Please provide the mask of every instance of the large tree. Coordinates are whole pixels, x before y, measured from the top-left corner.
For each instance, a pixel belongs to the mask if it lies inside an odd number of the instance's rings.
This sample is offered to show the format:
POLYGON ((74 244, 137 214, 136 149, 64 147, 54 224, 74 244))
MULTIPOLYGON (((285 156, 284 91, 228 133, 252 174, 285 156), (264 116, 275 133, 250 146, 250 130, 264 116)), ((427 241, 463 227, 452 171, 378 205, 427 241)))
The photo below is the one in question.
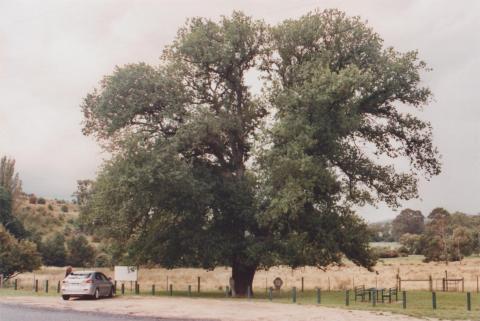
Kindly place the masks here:
POLYGON ((19 241, 12 235, 0 224, 0 273, 6 280, 22 272, 30 272, 37 269, 41 266, 41 258, 37 251, 36 246, 33 242, 23 240, 19 241))
POLYGON ((84 117, 84 134, 95 136, 113 155, 91 186, 82 213, 83 221, 127 249, 125 259, 139 263, 160 264, 167 267, 192 266, 211 268, 221 265, 231 266, 237 294, 244 295, 252 282, 256 269, 281 264, 297 267, 307 265, 324 267, 330 264, 340 264, 343 255, 368 269, 375 263, 368 244, 369 234, 366 224, 353 212, 355 207, 382 201, 397 207, 400 200, 417 197, 417 172, 427 177, 440 173, 437 150, 432 145, 430 125, 406 112, 408 106, 421 107, 429 101, 430 91, 420 85, 420 72, 426 68, 414 52, 400 53, 390 48, 384 49, 381 38, 358 18, 351 18, 336 9, 313 13, 272 27, 237 12, 217 22, 201 18, 190 19, 180 30, 173 44, 166 49, 159 67, 141 63, 117 67, 113 74, 104 78, 99 88, 87 96, 82 106, 84 117), (264 88, 262 95, 255 96, 245 78, 255 70, 263 72, 264 88), (413 170, 399 173, 392 164, 378 159, 403 157, 410 161, 413 170))
POLYGON ((425 228, 424 217, 421 212, 422 211, 409 209, 408 208, 401 211, 399 215, 398 214, 392 223, 392 231, 393 235, 397 241, 401 238, 401 236, 407 233, 412 234, 422 234, 425 228))

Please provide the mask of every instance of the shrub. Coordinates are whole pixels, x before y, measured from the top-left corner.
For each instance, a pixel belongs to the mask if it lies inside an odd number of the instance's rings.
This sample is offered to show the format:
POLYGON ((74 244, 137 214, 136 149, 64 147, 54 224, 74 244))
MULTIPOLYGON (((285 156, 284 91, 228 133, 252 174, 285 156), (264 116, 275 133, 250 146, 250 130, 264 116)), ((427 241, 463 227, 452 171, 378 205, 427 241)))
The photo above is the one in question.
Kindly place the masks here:
POLYGON ((55 210, 54 209, 54 207, 50 204, 48 204, 48 209, 51 211, 55 210))
POLYGON ((373 250, 374 253, 377 258, 395 258, 400 256, 400 254, 398 250, 387 247, 377 247, 373 248, 373 250))
POLYGON ((42 204, 42 205, 46 204, 46 200, 44 198, 40 197, 39 199, 38 197, 37 204, 42 204))
POLYGON ((37 204, 37 197, 35 195, 31 195, 29 198, 29 203, 32 204, 37 204))
POLYGON ((69 209, 67 205, 62 205, 61 207, 61 211, 65 213, 66 213, 70 210, 69 209))

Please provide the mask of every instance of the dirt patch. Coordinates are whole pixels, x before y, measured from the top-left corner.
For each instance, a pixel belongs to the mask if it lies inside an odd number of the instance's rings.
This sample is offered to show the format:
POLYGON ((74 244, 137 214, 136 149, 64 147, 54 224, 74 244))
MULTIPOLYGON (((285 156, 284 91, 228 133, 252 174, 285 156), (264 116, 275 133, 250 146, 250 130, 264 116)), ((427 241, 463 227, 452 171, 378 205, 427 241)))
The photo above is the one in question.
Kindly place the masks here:
POLYGON ((105 299, 96 301, 90 300, 76 300, 64 301, 56 297, 2 297, 2 302, 20 304, 31 306, 81 311, 111 313, 125 315, 171 318, 202 319, 229 321, 291 321, 295 320, 310 321, 356 321, 360 320, 367 321, 412 321, 423 320, 407 316, 363 311, 355 311, 314 306, 279 304, 264 302, 251 302, 232 300, 199 299, 193 298, 145 298, 141 297, 105 299))

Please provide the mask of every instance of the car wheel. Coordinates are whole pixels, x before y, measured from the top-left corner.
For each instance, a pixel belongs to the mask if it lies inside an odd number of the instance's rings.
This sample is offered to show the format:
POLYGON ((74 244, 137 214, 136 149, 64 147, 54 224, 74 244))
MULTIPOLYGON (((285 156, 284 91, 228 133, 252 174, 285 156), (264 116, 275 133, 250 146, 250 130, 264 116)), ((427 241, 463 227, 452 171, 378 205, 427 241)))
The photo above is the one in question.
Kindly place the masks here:
POLYGON ((69 300, 70 298, 70 296, 68 295, 62 295, 62 299, 65 300, 69 300))
POLYGON ((96 300, 100 299, 100 293, 98 287, 95 291, 94 295, 94 299, 96 300))
POLYGON ((114 296, 114 289, 115 288, 111 287, 108 297, 111 298, 114 296))

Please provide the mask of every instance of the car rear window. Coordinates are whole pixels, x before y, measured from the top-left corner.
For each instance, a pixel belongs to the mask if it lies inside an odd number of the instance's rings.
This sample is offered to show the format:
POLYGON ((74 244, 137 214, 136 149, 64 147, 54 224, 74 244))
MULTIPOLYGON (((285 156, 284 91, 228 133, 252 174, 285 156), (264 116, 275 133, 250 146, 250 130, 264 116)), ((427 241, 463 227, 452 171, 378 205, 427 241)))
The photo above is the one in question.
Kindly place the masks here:
POLYGON ((91 275, 91 273, 73 273, 69 275, 68 278, 73 279, 86 279, 90 277, 91 275))

